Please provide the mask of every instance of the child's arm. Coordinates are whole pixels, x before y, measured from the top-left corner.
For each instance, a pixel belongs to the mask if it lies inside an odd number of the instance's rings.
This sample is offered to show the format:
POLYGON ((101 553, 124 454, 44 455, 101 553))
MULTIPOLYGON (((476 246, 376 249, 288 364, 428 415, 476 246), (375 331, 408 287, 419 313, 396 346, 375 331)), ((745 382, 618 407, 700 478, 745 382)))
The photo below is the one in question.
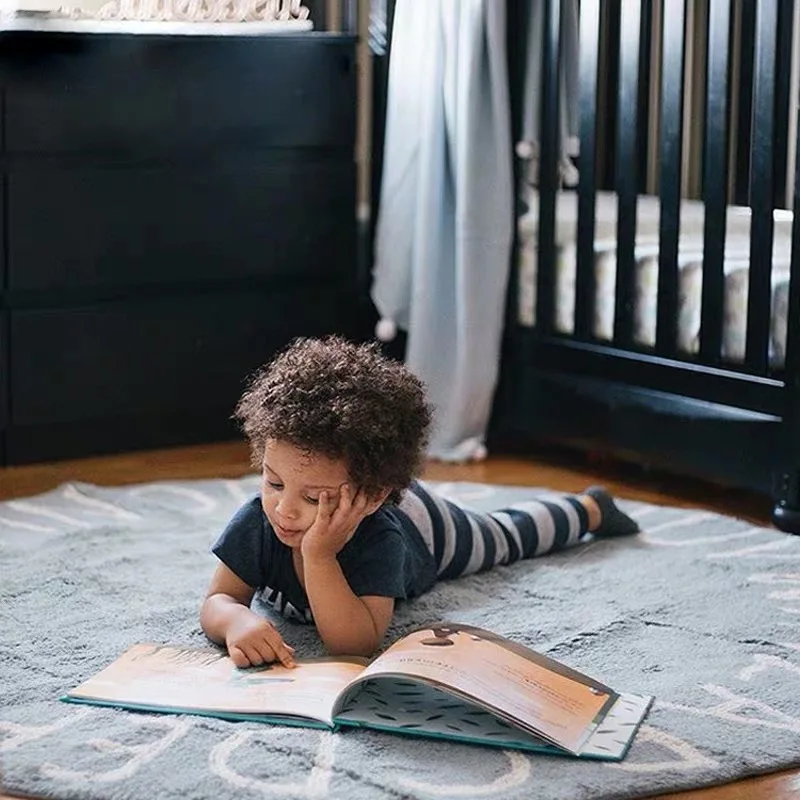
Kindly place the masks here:
POLYGON ((359 597, 351 590, 336 556, 352 536, 359 524, 374 507, 361 492, 354 496, 346 484, 342 489, 338 504, 329 498, 327 492, 321 492, 316 520, 304 537, 301 548, 305 589, 317 629, 328 652, 334 655, 352 655, 371 656, 380 645, 393 616, 394 599, 390 597, 369 596, 359 597))
POLYGON ((316 627, 327 650, 331 655, 345 655, 370 656, 377 650, 382 642, 393 615, 395 599, 377 596, 361 597, 355 595, 349 585, 335 556, 331 558, 318 558, 304 559, 304 571, 306 590, 316 627))
POLYGON ((250 610, 249 606, 255 591, 224 564, 220 563, 214 574, 201 610, 200 619, 202 629, 212 641, 225 645, 232 660, 239 667, 268 663, 278 660, 286 667, 294 666, 293 654, 294 650, 285 643, 276 628, 269 622, 250 610))

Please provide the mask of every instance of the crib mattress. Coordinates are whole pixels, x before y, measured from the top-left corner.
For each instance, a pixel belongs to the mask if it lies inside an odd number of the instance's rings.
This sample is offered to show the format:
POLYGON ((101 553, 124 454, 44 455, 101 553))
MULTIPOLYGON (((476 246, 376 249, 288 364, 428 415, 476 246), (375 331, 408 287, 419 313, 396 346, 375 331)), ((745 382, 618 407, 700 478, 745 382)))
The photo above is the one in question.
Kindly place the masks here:
MULTIPOLYGON (((737 364, 745 359, 751 209, 732 205, 728 208, 724 264, 724 297, 722 358, 737 364)), ((679 240, 677 349, 687 355, 698 354, 701 312, 704 210, 703 202, 683 200, 679 240)), ((635 248, 635 291, 633 313, 633 337, 638 346, 649 347, 655 346, 658 290, 658 256, 659 199, 652 196, 640 196, 638 203, 635 248)), ((596 200, 596 221, 594 259, 596 292, 592 322, 593 336, 602 341, 612 341, 615 306, 617 195, 609 192, 598 192, 596 200)), ((574 333, 577 250, 577 193, 565 191, 558 194, 556 219, 555 330, 568 335, 574 333)), ((780 367, 785 360, 792 212, 776 209, 772 267, 772 292, 770 314, 769 360, 772 367, 780 367)), ((537 239, 538 197, 534 194, 529 197, 529 211, 519 219, 518 281, 518 320, 524 326, 536 326, 537 239)))

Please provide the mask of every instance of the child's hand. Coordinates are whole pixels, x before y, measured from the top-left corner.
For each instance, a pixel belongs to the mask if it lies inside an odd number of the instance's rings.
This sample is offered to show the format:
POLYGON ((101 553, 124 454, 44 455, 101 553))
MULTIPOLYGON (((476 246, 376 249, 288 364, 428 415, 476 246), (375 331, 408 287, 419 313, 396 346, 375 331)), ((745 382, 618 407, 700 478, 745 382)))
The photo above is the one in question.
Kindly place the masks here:
POLYGON ((303 538, 301 548, 303 560, 335 557, 352 537, 361 521, 372 511, 372 505, 363 491, 354 492, 350 484, 346 483, 342 485, 338 502, 325 491, 320 494, 316 519, 303 538))
POLYGON ((285 643, 276 628, 266 620, 248 610, 248 614, 243 614, 229 625, 226 635, 226 645, 231 658, 237 667, 257 666, 263 664, 278 661, 285 667, 294 667, 294 649, 285 643))

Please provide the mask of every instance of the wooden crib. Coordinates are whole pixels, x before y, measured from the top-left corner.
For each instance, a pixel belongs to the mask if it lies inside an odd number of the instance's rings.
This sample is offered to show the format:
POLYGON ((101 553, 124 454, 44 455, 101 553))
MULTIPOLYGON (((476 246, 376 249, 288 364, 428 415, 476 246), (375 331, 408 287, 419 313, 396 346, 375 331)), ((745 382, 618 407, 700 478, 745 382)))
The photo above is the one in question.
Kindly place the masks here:
POLYGON ((530 1, 509 0, 509 70, 516 143, 519 139, 526 48, 542 47, 540 123, 537 185, 529 186, 526 161, 518 159, 517 230, 501 370, 491 429, 496 441, 544 437, 632 457, 640 462, 763 492, 775 497, 774 522, 782 529, 800 534, 800 273, 796 243, 800 231, 787 207, 797 207, 800 185, 795 172, 797 93, 792 38, 796 22, 793 0, 711 0, 697 5, 678 0, 580 0, 578 186, 563 187, 558 126, 566 0, 544 0, 542 42, 525 42, 530 1), (695 198, 686 197, 686 129, 690 123, 699 142, 695 198), (653 132, 654 109, 661 119, 653 132))

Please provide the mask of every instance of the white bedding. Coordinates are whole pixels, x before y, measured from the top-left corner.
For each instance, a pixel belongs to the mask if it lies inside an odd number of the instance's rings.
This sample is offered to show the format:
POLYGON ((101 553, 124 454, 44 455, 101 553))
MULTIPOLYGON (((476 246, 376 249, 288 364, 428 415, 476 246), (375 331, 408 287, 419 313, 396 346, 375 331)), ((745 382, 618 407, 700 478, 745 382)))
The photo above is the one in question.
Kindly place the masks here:
MULTIPOLYGON (((728 208, 724 268, 724 315, 722 357, 732 362, 743 362, 745 353, 751 213, 749 208, 733 206, 728 208)), ((681 209, 679 251, 678 350, 687 354, 698 353, 701 309, 704 207, 703 202, 684 200, 681 209)), ((646 347, 655 345, 657 303, 659 199, 643 194, 638 200, 635 253, 636 267, 633 333, 635 342, 646 347)), ((596 198, 595 261, 596 297, 592 331, 599 340, 611 341, 613 337, 616 272, 617 197, 614 193, 598 192, 596 198)), ((555 329, 567 335, 574 332, 577 216, 577 193, 565 191, 558 194, 556 218, 556 272, 555 329)), ((769 356, 772 366, 782 366, 785 356, 792 211, 774 210, 775 230, 772 264, 772 302, 770 326, 769 356)), ((534 327, 536 320, 536 298, 538 195, 529 197, 529 210, 519 221, 519 294, 518 317, 521 324, 534 327)))

